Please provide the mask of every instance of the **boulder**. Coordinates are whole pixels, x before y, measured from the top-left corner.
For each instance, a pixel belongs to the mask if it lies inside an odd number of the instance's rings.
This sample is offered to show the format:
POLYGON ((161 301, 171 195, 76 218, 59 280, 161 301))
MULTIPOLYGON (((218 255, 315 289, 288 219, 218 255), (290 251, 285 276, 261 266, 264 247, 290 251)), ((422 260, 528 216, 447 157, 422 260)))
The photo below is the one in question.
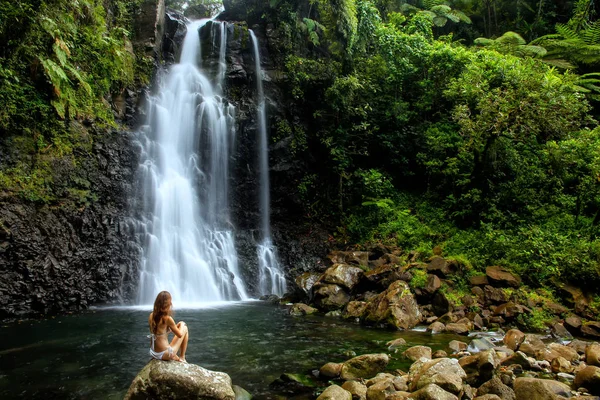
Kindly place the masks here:
POLYGON ((326 283, 335 284, 345 288, 351 290, 359 283, 364 274, 363 270, 355 266, 351 266, 346 264, 335 264, 324 272, 321 278, 321 281, 326 283))
POLYGON ((493 342, 487 338, 483 337, 479 337, 472 340, 467 347, 467 351, 471 352, 472 353, 476 353, 494 348, 495 346, 493 342))
POLYGON ((520 365, 524 369, 528 370, 532 369, 534 364, 535 364, 535 360, 529 357, 521 351, 517 351, 512 355, 503 360, 502 360, 501 364, 507 366, 513 365, 515 364, 520 365))
POLYGON ((340 377, 344 380, 349 380, 372 377, 378 373, 384 371, 389 362, 389 358, 387 354, 365 354, 351 359, 343 363, 341 370, 340 377))
POLYGON ((486 285, 483 290, 485 295, 485 298, 488 303, 497 304, 506 303, 507 299, 506 295, 503 290, 499 288, 495 288, 489 285, 486 285))
POLYGON ((298 288, 307 296, 311 295, 311 290, 314 285, 319 279, 321 275, 317 273, 311 272, 306 272, 296 277, 295 282, 298 288))
POLYGON ((319 309, 330 311, 340 309, 346 305, 350 301, 350 297, 348 293, 338 285, 317 283, 313 287, 314 292, 313 297, 314 302, 319 309))
POLYGON ((390 351, 395 350, 398 348, 407 344, 405 339, 403 338, 397 338, 399 339, 392 340, 387 342, 386 345, 388 346, 388 350, 390 351))
POLYGON ((585 351, 587 347, 590 343, 589 342, 577 339, 574 339, 567 345, 577 351, 578 354, 585 354, 585 351))
POLYGON ((390 284, 398 280, 409 281, 413 276, 408 272, 396 265, 384 264, 386 265, 379 266, 369 271, 364 274, 365 279, 373 286, 383 289, 387 288, 390 284))
POLYGON ((369 256, 369 252, 359 251, 332 251, 327 257, 331 262, 333 264, 349 264, 364 267, 368 267, 369 256))
POLYGON ((425 286, 422 290, 427 294, 431 295, 435 293, 441 286, 441 281, 439 277, 433 274, 429 274, 427 278, 427 281, 425 286))
POLYGON ((301 303, 297 303, 293 304, 289 311, 290 315, 295 316, 309 315, 317 312, 318 310, 305 304, 301 303))
POLYGON ((488 282, 487 276, 483 275, 479 275, 481 276, 471 276, 469 279, 471 285, 474 286, 482 286, 489 285, 489 280, 488 282))
POLYGON ((370 300, 364 315, 365 322, 384 323, 392 327, 400 329, 409 329, 418 324, 421 320, 421 315, 417 303, 406 282, 402 281, 396 281, 390 285, 388 289, 378 295, 370 300))
POLYGON ((446 325, 446 331, 448 332, 457 334, 462 335, 467 335, 469 332, 469 325, 464 323, 450 323, 446 325))
POLYGON ((140 400, 149 398, 174 399, 231 400, 235 400, 235 393, 232 386, 231 378, 226 373, 211 371, 193 364, 155 360, 151 360, 134 379, 125 396, 125 400, 140 400))
POLYGON ((343 383, 342 388, 346 390, 351 393, 353 400, 366 400, 367 390, 367 386, 362 383, 358 381, 354 380, 350 380, 343 383))
POLYGON ((321 395, 317 397, 317 400, 352 400, 352 394, 348 391, 337 385, 331 385, 324 390, 321 395))
POLYGON ((432 354, 432 358, 434 359, 443 358, 447 358, 448 356, 448 355, 445 351, 441 350, 437 350, 432 354))
POLYGON ((504 303, 495 308, 494 312, 494 316, 500 316, 508 320, 514 319, 517 315, 522 314, 524 310, 523 306, 513 303, 515 302, 509 301, 511 302, 504 303))
POLYGON ((350 301, 346 306, 343 315, 344 318, 361 318, 363 315, 369 303, 362 301, 350 301))
POLYGON ((397 391, 396 390, 391 378, 389 379, 383 379, 376 383, 370 386, 368 384, 367 395, 367 400, 386 400, 387 397, 397 391))
POLYGON ((582 319, 577 316, 570 316, 565 319, 564 324, 565 328, 570 332, 573 334, 579 334, 582 324, 582 319))
POLYGON ((562 383, 553 380, 524 377, 515 379, 514 386, 514 390, 517 399, 530 400, 556 400, 558 396, 571 397, 570 387, 562 383))
POLYGON ((476 385, 480 384, 489 380, 494 376, 496 368, 500 365, 500 359, 494 350, 486 350, 474 355, 462 357, 458 362, 467 374, 466 380, 469 384, 476 385))
MULTIPOLYGON (((548 349, 557 353, 566 359, 570 362, 579 361, 579 356, 576 350, 575 350, 570 347, 556 343, 552 343, 548 345, 548 349)), ((552 361, 551 359, 547 361, 552 361)))
POLYGON ((574 369, 570 362, 562 356, 558 356, 560 357, 557 357, 551 361, 551 368, 552 372, 557 373, 572 373, 574 369))
POLYGON ((446 391, 437 385, 431 384, 420 389, 413 393, 409 397, 410 399, 419 400, 458 400, 458 397, 446 391))
POLYGON ((444 324, 440 322, 436 321, 437 322, 434 322, 427 327, 427 332, 431 332, 433 334, 444 332, 446 329, 444 324))
POLYGON ((424 358, 431 359, 432 357, 432 348, 425 346, 414 346, 404 351, 403 356, 414 362, 424 357, 424 358))
POLYGON ((411 371, 411 376, 410 389, 413 391, 420 389, 431 384, 439 386, 445 390, 452 393, 457 394, 462 391, 462 379, 467 377, 466 373, 459 364, 458 360, 447 358, 442 358, 429 361, 424 363, 421 367, 411 371))
POLYGON ((600 368, 595 366, 588 366, 583 368, 577 372, 575 377, 574 384, 575 388, 585 387, 591 394, 596 395, 600 395, 600 368))
POLYGON ((342 363, 337 363, 329 362, 322 366, 319 370, 319 376, 322 377, 330 379, 336 378, 340 376, 341 371, 342 367, 342 363))
POLYGON ((458 353, 467 349, 467 343, 460 341, 457 340, 453 340, 449 342, 448 346, 453 352, 454 353, 458 353))
POLYGON ((592 343, 585 348, 585 359, 587 364, 590 365, 595 366, 599 366, 600 368, 600 344, 596 343, 592 343))
POLYGON ((434 256, 431 260, 427 266, 427 272, 433 274, 437 275, 444 278, 457 272, 458 270, 458 264, 453 261, 447 261, 442 257, 438 256, 434 256))
POLYGON ((590 322, 588 322, 582 325, 581 328, 581 333, 583 336, 592 338, 596 339, 600 339, 600 322, 594 321, 590 322))
POLYGON ((546 351, 546 347, 544 343, 538 336, 530 334, 526 334, 524 342, 519 346, 519 350, 529 356, 537 358, 541 354, 546 351))
POLYGON ((477 395, 480 396, 491 394, 497 395, 501 400, 516 400, 515 392, 509 387, 502 382, 498 377, 494 377, 479 387, 477 391, 477 395))
POLYGON ((519 287, 521 283, 521 280, 519 276, 504 268, 499 266, 490 266, 486 268, 486 275, 491 284, 495 286, 504 287, 519 287))
POLYGON ((505 400, 495 394, 484 394, 486 395, 478 396, 474 397, 473 400, 505 400))
POLYGON ((573 336, 565 326, 561 323, 554 323, 551 327, 551 332, 554 337, 561 340, 566 340, 573 339, 573 336))
POLYGON ((235 394, 235 400, 251 400, 252 396, 248 391, 241 387, 237 385, 233 385, 233 389, 235 394))

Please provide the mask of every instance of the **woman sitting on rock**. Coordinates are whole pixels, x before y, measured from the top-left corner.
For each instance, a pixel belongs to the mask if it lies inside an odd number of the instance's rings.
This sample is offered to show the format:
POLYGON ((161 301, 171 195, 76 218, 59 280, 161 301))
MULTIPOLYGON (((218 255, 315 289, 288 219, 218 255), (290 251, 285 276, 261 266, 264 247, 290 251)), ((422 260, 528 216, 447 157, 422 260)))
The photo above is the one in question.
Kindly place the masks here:
POLYGON ((148 336, 151 340, 151 345, 149 353, 153 358, 160 360, 173 360, 186 362, 185 356, 189 335, 187 325, 182 321, 176 324, 172 317, 172 305, 170 292, 163 291, 158 294, 154 303, 154 308, 148 319, 151 334, 148 336), (168 336, 169 331, 173 332, 175 336, 169 345, 168 336), (176 355, 180 350, 180 356, 176 355))

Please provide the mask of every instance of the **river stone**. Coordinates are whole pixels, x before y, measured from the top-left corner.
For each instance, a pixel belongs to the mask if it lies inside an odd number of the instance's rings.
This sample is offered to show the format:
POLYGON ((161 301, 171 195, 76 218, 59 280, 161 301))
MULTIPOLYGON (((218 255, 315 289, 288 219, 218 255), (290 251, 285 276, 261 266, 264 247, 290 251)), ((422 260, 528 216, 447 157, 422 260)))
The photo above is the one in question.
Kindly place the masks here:
POLYGON ((527 355, 533 357, 538 358, 538 356, 544 353, 546 349, 544 342, 536 335, 531 334, 527 334, 524 341, 519 347, 519 351, 521 351, 527 355))
POLYGON ((585 348, 585 355, 586 363, 589 365, 596 366, 600 366, 600 344, 596 343, 592 343, 585 348))
POLYGON ((430 333, 435 334, 440 333, 445 331, 445 326, 443 323, 436 321, 435 321, 427 327, 427 332, 432 332, 430 333))
MULTIPOLYGON (((571 362, 578 361, 579 357, 577 351, 567 346, 556 343, 552 343, 548 345, 548 349, 557 353, 566 359, 571 362)), ((545 358, 550 362, 553 360, 545 358)))
POLYGON ((516 351, 519 347, 525 340, 525 334, 517 329, 511 329, 507 331, 503 339, 504 344, 511 350, 516 351))
POLYGON ((577 351, 578 354, 585 354, 585 351, 587 347, 590 343, 589 342, 577 339, 574 339, 567 345, 577 351))
POLYGON ((515 364, 519 365, 525 369, 529 370, 532 369, 536 361, 529 357, 525 353, 518 351, 512 355, 505 359, 501 363, 502 365, 509 366, 515 364))
POLYGON ((484 337, 479 337, 481 338, 476 338, 471 341, 467 347, 466 350, 472 353, 476 353, 494 348, 496 346, 489 339, 484 337))
POLYGON ((385 323, 390 326, 400 329, 408 329, 412 328, 420 322, 421 316, 417 303, 406 282, 402 281, 396 281, 390 285, 388 289, 371 299, 366 309, 364 319, 369 322, 380 323, 385 323))
POLYGON ((584 324, 583 324, 581 328, 581 332, 583 336, 598 339, 600 339, 600 322, 588 322, 584 324))
POLYGON ((366 400, 367 390, 367 386, 362 383, 358 381, 354 380, 350 380, 343 383, 342 388, 350 392, 353 400, 366 400))
POLYGON ((313 298, 316 305, 321 309, 329 311, 340 309, 349 302, 350 298, 348 293, 338 285, 317 283, 313 286, 314 293, 313 298))
POLYGON ((363 315, 369 303, 362 301, 350 301, 346 306, 343 315, 344 318, 361 318, 363 315))
POLYGON ((484 394, 486 395, 478 396, 474 397, 473 400, 503 400, 502 398, 495 394, 484 394))
POLYGON ((558 339, 564 340, 568 340, 573 339, 573 336, 565 326, 561 323, 554 323, 551 327, 551 331, 553 336, 558 339))
POLYGON ((331 385, 322 392, 320 396, 317 397, 317 400, 352 400, 352 394, 348 391, 337 385, 331 385))
POLYGON ((366 381, 365 383, 368 388, 379 382, 384 381, 389 381, 391 382, 395 376, 389 373, 381 372, 374 377, 366 381))
POLYGON ((581 326, 582 326, 582 321, 580 317, 576 316, 570 316, 565 319, 564 324, 565 328, 571 332, 573 334, 579 334, 581 326))
POLYGON ((327 283, 336 284, 345 288, 351 291, 359 282, 364 274, 363 270, 357 267, 344 264, 335 264, 326 270, 321 277, 321 281, 327 283))
POLYGON ((570 387, 562 383, 553 380, 522 377, 515 379, 514 385, 514 389, 517 399, 530 400, 556 400, 558 396, 571 397, 570 387))
POLYGON ((387 397, 397 391, 396 390, 391 378, 386 378, 388 379, 383 379, 372 385, 368 386, 367 393, 367 400, 386 400, 387 397))
POLYGON ((479 387, 477 391, 477 395, 480 396, 488 394, 495 394, 503 400, 516 400, 515 392, 509 387, 502 382, 498 377, 494 377, 479 387))
POLYGON ((413 393, 409 397, 410 399, 421 400, 458 400, 458 397, 446 391, 437 385, 435 384, 431 384, 424 387, 413 393))
POLYGON ((574 384, 575 388, 585 387, 591 394, 596 395, 600 395, 600 368, 595 366, 587 366, 577 372, 575 377, 574 384))
POLYGON ((551 364, 551 368, 552 372, 557 373, 569 373, 573 372, 573 367, 569 361, 563 357, 559 356, 552 360, 551 364))
POLYGON ((449 342, 448 347, 455 353, 457 353, 463 351, 467 349, 467 344, 464 342, 456 340, 453 340, 449 342))
POLYGON ((230 377, 226 373, 207 370, 197 365, 177 362, 167 362, 159 360, 151 360, 133 380, 124 400, 140 400, 149 398, 172 399, 235 400, 235 395, 230 377))
POLYGON ((241 387, 237 385, 233 385, 232 387, 235 394, 235 400, 251 400, 252 396, 248 391, 241 387))
POLYGON ((305 304, 301 303, 297 303, 293 304, 289 311, 290 315, 295 316, 309 315, 317 312, 318 310, 305 304))
POLYGON ((403 356, 414 362, 424 357, 424 358, 431 359, 432 357, 432 348, 425 346, 414 346, 404 351, 403 356))
POLYGON ((489 282, 486 275, 480 275, 478 276, 471 276, 469 279, 471 286, 484 286, 489 284, 489 282))
POLYGON ((490 266, 486 268, 486 275, 491 284, 497 286, 504 287, 508 286, 513 287, 519 287, 521 283, 520 277, 508 270, 502 267, 498 266, 490 266))
POLYGON ((296 285, 300 288, 305 295, 310 296, 311 290, 314 285, 319 279, 321 275, 317 273, 311 272, 306 272, 296 277, 295 281, 296 285))
POLYGON ((448 323, 450 324, 446 324, 446 331, 452 333, 458 334, 461 335, 465 335, 469 333, 469 325, 465 323, 448 323))
POLYGON ((319 376, 321 376, 327 378, 336 378, 340 375, 342 366, 342 363, 337 363, 329 362, 322 366, 319 370, 319 376))
POLYGON ((430 384, 435 384, 447 391, 452 393, 457 394, 462 390, 462 379, 467 377, 466 373, 459 364, 458 360, 447 358, 440 358, 424 363, 420 369, 412 374, 411 379, 410 389, 414 391, 422 388, 430 384))
POLYGON ((384 371, 389 361, 389 356, 386 354, 365 354, 351 359, 343 363, 341 370, 340 377, 344 380, 350 380, 362 378, 368 378, 373 376, 380 372, 384 371))
POLYGON ((386 344, 388 347, 388 351, 396 350, 399 347, 404 346, 407 344, 405 339, 403 338, 397 338, 397 339, 390 341, 389 340, 386 344))
POLYGON ((447 358, 448 356, 447 352, 446 352, 443 350, 437 350, 432 354, 432 358, 435 359, 443 358, 447 358))
POLYGON ((434 256, 431 260, 427 266, 427 272, 437 275, 443 278, 454 273, 458 271, 458 266, 456 262, 452 261, 447 261, 442 257, 438 256, 434 256))

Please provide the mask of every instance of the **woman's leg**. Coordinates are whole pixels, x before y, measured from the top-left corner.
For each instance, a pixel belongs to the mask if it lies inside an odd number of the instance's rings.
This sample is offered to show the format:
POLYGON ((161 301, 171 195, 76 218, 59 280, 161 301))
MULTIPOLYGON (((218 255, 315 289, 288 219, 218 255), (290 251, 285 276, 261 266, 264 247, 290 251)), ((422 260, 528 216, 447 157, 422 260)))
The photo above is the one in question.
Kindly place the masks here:
POLYGON ((188 336, 189 338, 188 331, 188 327, 185 323, 179 322, 177 325, 179 330, 183 333, 183 336, 180 338, 176 336, 173 339, 170 345, 172 349, 173 353, 173 359, 177 360, 180 359, 185 360, 185 352, 187 348, 188 336), (177 358, 177 353, 178 353, 181 348, 181 356, 177 358))

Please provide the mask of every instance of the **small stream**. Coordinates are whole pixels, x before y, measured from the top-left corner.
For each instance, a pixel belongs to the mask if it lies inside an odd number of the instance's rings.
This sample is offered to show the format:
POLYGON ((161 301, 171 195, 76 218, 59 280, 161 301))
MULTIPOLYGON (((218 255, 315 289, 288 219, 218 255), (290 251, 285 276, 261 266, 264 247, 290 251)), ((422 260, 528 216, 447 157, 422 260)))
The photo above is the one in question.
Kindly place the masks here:
MULTIPOLYGON (((421 331, 394 331, 365 327, 344 320, 319 316, 291 317, 286 308, 252 301, 200 308, 175 310, 175 321, 186 320, 190 330, 190 339, 187 360, 208 369, 227 372, 235 384, 243 387, 252 394, 271 397, 270 383, 284 372, 297 373, 309 373, 329 361, 340 362, 361 354, 387 351, 386 341, 404 337, 409 346, 426 344, 434 350, 445 349, 449 341, 460 337, 443 334, 434 335, 421 331)), ((135 308, 115 308, 90 311, 83 314, 62 316, 44 320, 30 320, 5 324, 0 329, 0 398, 59 399, 122 399, 132 380, 148 361, 147 349, 149 345, 147 321, 149 309, 135 308)), ((400 352, 393 355, 388 369, 407 368, 410 363, 401 359, 400 352)))

